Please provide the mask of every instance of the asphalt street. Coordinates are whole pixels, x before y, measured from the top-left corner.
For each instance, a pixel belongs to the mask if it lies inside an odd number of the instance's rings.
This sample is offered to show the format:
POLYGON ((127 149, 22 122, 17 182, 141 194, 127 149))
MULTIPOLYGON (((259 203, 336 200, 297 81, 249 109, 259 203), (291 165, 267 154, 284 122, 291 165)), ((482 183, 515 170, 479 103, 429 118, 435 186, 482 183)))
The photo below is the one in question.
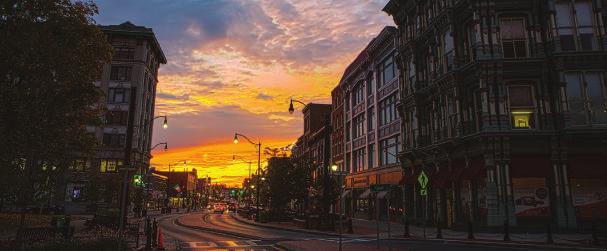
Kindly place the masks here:
MULTIPOLYGON (((159 218, 159 223, 164 235, 165 249, 170 250, 310 250, 314 251, 333 250, 338 250, 338 237, 327 235, 289 231, 250 225, 236 220, 228 214, 199 213, 172 215, 159 218)), ((493 245, 489 243, 481 244, 471 244, 446 241, 398 240, 381 240, 378 248, 375 239, 367 237, 343 238, 343 250, 397 250, 410 251, 418 250, 441 251, 450 250, 459 251, 470 250, 474 251, 487 250, 505 251, 512 250, 552 250, 548 248, 538 248, 493 245)))

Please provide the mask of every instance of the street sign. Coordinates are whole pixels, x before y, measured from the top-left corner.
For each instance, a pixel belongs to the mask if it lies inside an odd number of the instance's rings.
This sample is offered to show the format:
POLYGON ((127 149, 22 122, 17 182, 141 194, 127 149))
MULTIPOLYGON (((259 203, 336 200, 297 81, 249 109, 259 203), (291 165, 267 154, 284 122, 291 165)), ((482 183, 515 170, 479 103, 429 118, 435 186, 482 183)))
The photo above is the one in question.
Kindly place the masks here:
POLYGON ((422 170, 420 174, 417 179, 423 191, 424 190, 425 190, 427 186, 429 179, 428 177, 423 170, 422 170))
POLYGON ((135 186, 142 187, 144 186, 143 177, 141 174, 135 174, 133 177, 133 185, 135 186))
POLYGON ((427 189, 423 189, 421 190, 420 191, 420 196, 427 196, 427 189))

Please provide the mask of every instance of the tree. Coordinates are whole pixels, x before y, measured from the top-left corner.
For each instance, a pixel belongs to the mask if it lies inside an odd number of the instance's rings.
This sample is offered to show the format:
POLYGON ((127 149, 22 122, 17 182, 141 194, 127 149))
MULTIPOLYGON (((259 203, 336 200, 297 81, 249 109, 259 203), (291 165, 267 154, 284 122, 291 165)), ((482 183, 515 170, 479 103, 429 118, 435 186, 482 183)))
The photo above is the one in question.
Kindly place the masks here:
POLYGON ((3 40, 0 44, 0 138, 0 166, 2 170, 2 179, 17 179, 1 181, 11 184, 17 193, 17 202, 23 209, 36 191, 36 178, 42 172, 40 163, 51 163, 61 172, 67 168, 74 153, 90 153, 96 142, 94 136, 86 132, 86 125, 93 125, 99 122, 101 107, 95 105, 102 95, 92 83, 99 78, 103 65, 111 61, 112 49, 102 31, 96 26, 92 16, 98 13, 96 5, 90 1, 52 0, 5 0, 0 3, 0 36, 3 40))

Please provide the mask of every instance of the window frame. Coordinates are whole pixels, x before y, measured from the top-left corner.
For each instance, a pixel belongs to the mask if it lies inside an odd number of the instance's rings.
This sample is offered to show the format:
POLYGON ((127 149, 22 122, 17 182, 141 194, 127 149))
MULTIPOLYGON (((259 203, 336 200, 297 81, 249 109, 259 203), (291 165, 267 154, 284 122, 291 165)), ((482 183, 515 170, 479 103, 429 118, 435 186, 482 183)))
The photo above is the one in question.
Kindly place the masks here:
POLYGON ((511 129, 516 130, 532 130, 537 128, 536 122, 538 117, 536 106, 537 108, 537 101, 535 97, 535 82, 531 81, 525 82, 518 81, 507 85, 508 105, 511 129), (527 105, 523 104, 519 105, 512 105, 511 89, 516 88, 520 88, 525 87, 529 89, 529 94, 531 99, 531 103, 527 105), (516 125, 515 119, 517 116, 520 117, 526 114, 530 114, 527 120, 527 127, 520 127, 516 125))
POLYGON ((500 17, 500 40, 503 58, 512 59, 525 58, 529 58, 529 38, 527 26, 527 21, 525 17, 500 17), (503 29, 503 24, 506 22, 518 21, 520 20, 522 24, 523 34, 523 38, 504 38, 502 33, 503 29), (506 57, 505 48, 505 43, 509 41, 512 45, 512 49, 513 57, 506 57), (519 50, 517 47, 517 42, 523 42, 524 46, 524 51, 525 55, 521 56, 517 55, 519 50))

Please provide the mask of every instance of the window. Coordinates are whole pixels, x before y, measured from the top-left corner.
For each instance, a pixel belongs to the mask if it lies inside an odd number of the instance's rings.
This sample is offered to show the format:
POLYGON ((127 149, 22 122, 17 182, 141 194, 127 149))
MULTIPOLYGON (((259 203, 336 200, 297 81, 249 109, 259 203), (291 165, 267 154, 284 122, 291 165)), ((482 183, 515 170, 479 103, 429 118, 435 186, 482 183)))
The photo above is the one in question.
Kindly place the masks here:
POLYGON ((365 170, 365 155, 365 150, 366 149, 362 148, 358 150, 355 150, 353 153, 353 172, 356 172, 365 170))
POLYGON ((119 81, 130 81, 131 79, 131 67, 127 66, 112 66, 111 69, 110 80, 119 81))
POLYGON ((69 167, 69 170, 76 172, 83 172, 87 170, 89 166, 86 160, 87 159, 77 159, 73 160, 69 167))
POLYGON ((450 71, 453 67, 454 63, 454 42, 453 37, 450 30, 448 30, 444 35, 443 41, 444 43, 444 48, 443 46, 444 52, 444 62, 446 71, 450 71))
POLYGON ((400 147, 399 136, 397 135, 395 136, 381 140, 380 143, 379 156, 380 166, 382 166, 396 163, 399 161, 396 157, 397 153, 400 151, 400 147))
POLYGON ((501 19, 500 26, 500 32, 502 43, 502 50, 504 58, 522 58, 527 56, 527 44, 525 24, 524 19, 520 18, 505 18, 501 19))
POLYGON ((380 126, 381 126, 385 125, 393 121, 397 118, 396 107, 396 94, 392 94, 383 100, 379 102, 379 120, 380 126))
POLYGON ((368 147, 369 151, 368 149, 368 169, 371 169, 375 167, 375 144, 370 144, 368 147))
POLYGON ((369 132, 374 130, 375 129, 376 119, 375 111, 374 107, 370 107, 367 112, 368 116, 367 114, 368 119, 367 117, 368 126, 367 127, 369 132))
POLYGON ((561 0, 556 2, 555 8, 556 14, 557 26, 561 48, 562 51, 585 50, 592 50, 596 48, 593 27, 593 15, 592 5, 589 0, 576 0, 574 4, 569 0, 561 0))
POLYGON ((367 89, 367 96, 370 96, 374 94, 375 84, 373 80, 373 72, 370 72, 367 77, 366 83, 367 89))
POLYGON ((363 102, 364 102, 364 87, 362 83, 362 82, 358 84, 353 88, 352 105, 353 107, 363 102))
POLYGON ((106 114, 106 124, 111 125, 127 125, 127 115, 128 115, 127 111, 108 111, 106 114))
POLYGON ((114 47, 114 59, 117 60, 130 60, 134 59, 134 48, 124 47, 114 47))
POLYGON ((572 122, 575 125, 584 125, 590 122, 594 124, 603 124, 607 123, 607 113, 605 109, 605 86, 603 74, 599 72, 570 72, 565 74, 565 80, 567 85, 566 89, 567 101, 572 122))
POLYGON ((513 128, 520 129, 527 129, 534 128, 534 105, 532 91, 530 86, 511 86, 508 88, 509 92, 509 96, 511 115, 512 124, 513 128))
POLYGON ((130 90, 126 88, 109 88, 108 93, 108 103, 128 103, 130 98, 130 90))
POLYGON ((125 135, 123 134, 113 134, 107 133, 103 135, 103 144, 104 146, 113 147, 121 147, 125 145, 125 135))
POLYGON ((123 164, 122 160, 116 159, 102 159, 101 162, 100 168, 100 172, 104 173, 107 172, 115 172, 118 170, 118 166, 120 166, 123 164))
POLYGON ((361 114, 359 115, 353 119, 353 138, 355 139, 360 137, 364 135, 365 130, 364 129, 364 122, 365 122, 364 118, 364 114, 361 114))
POLYGON ((380 74, 378 86, 376 87, 380 88, 386 84, 393 79, 396 75, 392 55, 389 55, 379 66, 379 74, 380 74))

